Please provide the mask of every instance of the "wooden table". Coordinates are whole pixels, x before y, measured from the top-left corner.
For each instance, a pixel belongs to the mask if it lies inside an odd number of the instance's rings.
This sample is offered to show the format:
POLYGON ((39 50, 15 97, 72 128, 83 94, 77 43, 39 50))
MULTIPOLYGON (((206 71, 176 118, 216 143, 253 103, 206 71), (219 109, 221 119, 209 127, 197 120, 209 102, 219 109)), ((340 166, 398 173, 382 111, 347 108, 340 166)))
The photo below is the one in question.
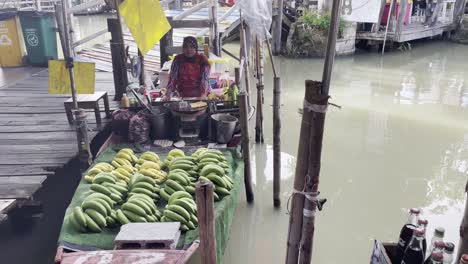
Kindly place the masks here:
MULTIPOLYGON (((85 109, 94 109, 97 124, 101 124, 101 117, 100 113, 99 100, 103 99, 106 113, 106 118, 111 116, 109 104, 107 93, 108 92, 102 91, 91 94, 85 94, 77 95, 78 107, 85 109)), ((65 109, 68 121, 71 124, 73 121, 73 113, 72 115, 73 102, 72 98, 70 98, 64 102, 65 109)))

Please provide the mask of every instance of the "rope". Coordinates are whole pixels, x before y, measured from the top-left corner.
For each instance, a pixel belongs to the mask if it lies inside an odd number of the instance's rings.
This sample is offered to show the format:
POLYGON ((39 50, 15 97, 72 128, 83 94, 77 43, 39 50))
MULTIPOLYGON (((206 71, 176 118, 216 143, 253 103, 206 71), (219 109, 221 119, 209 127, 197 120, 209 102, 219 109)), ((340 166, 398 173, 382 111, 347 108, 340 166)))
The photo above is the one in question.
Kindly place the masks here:
POLYGON ((326 113, 328 108, 328 105, 324 105, 312 104, 306 100, 304 100, 303 107, 306 110, 319 113, 326 113))

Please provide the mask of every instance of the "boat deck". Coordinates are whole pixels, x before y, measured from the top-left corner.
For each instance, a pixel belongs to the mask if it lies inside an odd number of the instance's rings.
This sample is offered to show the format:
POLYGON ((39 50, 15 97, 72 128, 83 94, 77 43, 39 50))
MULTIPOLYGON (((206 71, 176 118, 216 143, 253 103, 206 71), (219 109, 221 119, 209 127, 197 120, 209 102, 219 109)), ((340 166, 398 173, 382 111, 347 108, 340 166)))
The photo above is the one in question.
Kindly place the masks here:
MULTIPOLYGON (((402 33, 398 34, 389 31, 387 35, 387 40, 397 42, 404 42, 441 35, 445 32, 447 32, 455 29, 451 23, 444 23, 438 22, 432 27, 425 27, 421 22, 418 22, 403 26, 402 33)), ((369 31, 361 32, 358 31, 356 35, 356 39, 367 40, 379 41, 383 41, 385 37, 385 30, 381 30, 377 32, 367 32, 369 31)))
MULTIPOLYGON (((86 48, 79 52, 80 57, 89 61, 97 63, 95 68, 103 71, 112 72, 112 63, 109 43, 103 43, 90 48, 86 48)), ((218 7, 219 31, 222 35, 222 39, 226 39, 231 33, 240 24, 240 13, 238 9, 232 10, 227 7, 218 7)), ((173 40, 174 46, 181 46, 183 38, 187 36, 207 36, 209 31, 208 28, 175 28, 173 31, 173 40)), ((145 56, 145 70, 151 72, 157 72, 160 68, 160 46, 158 42, 145 56)), ((125 32, 124 37, 125 45, 130 47, 129 52, 131 56, 137 56, 137 46, 133 38, 129 32, 125 32)), ((186 17, 183 21, 207 19, 209 18, 208 8, 204 8, 186 17)), ((186 10, 166 10, 165 12, 167 17, 174 17, 186 10)))
MULTIPOLYGON (((1 151, 0 156, 0 223, 6 213, 17 205, 33 199, 34 195, 41 187, 48 177, 54 175, 55 170, 62 167, 75 157, 77 152, 76 134, 74 126, 68 123, 63 102, 71 97, 67 95, 54 95, 48 94, 48 71, 44 70, 11 84, 0 87, 0 147, 1 151)), ((96 72, 96 91, 107 91, 110 99, 111 109, 115 109, 117 105, 113 100, 113 79, 112 74, 103 72, 96 72)), ((103 128, 107 120, 103 118, 101 126, 96 123, 94 113, 89 112, 88 119, 90 141, 103 128)), ((105 107, 101 104, 101 116, 103 117, 105 107)))

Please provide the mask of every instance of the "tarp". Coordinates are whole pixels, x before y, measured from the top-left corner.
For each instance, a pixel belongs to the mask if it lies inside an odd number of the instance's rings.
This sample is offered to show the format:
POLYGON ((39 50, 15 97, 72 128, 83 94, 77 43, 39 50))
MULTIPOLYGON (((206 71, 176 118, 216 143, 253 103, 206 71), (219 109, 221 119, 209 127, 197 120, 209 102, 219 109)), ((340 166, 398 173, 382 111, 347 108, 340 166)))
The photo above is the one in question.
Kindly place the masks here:
POLYGON ((249 27, 251 32, 255 32, 261 41, 271 38, 270 31, 272 20, 272 0, 239 0, 235 2, 240 8, 242 17, 249 27))
MULTIPOLYGON (((240 190, 244 169, 244 164, 236 149, 222 150, 231 166, 231 174, 234 180, 234 187, 229 196, 225 196, 221 201, 215 203, 215 225, 218 261, 222 260, 223 253, 230 236, 230 229, 234 215, 240 190)), ((119 228, 112 229, 104 228, 102 233, 82 233, 78 232, 65 221, 63 222, 59 238, 59 245, 76 250, 92 250, 101 249, 108 250, 113 248, 113 241, 119 231, 119 228)), ((65 220, 71 211, 75 206, 79 206, 90 191, 89 185, 82 179, 66 211, 64 219, 65 220)), ((180 237, 177 248, 187 248, 192 242, 198 238, 198 228, 187 232, 180 237)), ((95 160, 94 164, 100 162, 110 162, 116 153, 117 150, 127 146, 120 145, 118 146, 110 146, 95 160)), ((166 153, 160 153, 156 152, 162 160, 166 155, 166 153)), ((166 205, 160 202, 157 206, 161 209, 166 205)))

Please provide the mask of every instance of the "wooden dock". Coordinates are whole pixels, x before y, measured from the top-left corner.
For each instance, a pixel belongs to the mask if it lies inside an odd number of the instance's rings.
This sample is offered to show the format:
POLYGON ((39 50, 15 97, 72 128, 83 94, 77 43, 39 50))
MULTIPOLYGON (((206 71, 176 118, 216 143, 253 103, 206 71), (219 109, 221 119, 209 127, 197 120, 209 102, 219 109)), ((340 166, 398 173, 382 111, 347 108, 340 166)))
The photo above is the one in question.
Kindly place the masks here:
MULTIPOLYGON (((48 71, 45 70, 31 76, 11 84, 0 87, 0 147, 1 151, 0 156, 0 221, 5 218, 5 213, 18 205, 32 201, 35 194, 46 180, 53 175, 55 170, 62 167, 75 157, 77 152, 76 134, 74 126, 68 123, 63 103, 71 96, 63 95, 54 95, 48 94, 48 71)), ((112 101, 114 93, 112 73, 96 72, 96 91, 107 91, 111 102, 111 109, 116 109, 116 103, 112 101)), ((94 113, 90 112, 88 116, 89 133, 90 141, 103 128, 107 120, 102 118, 102 125, 96 124, 94 113)), ((101 116, 104 117, 104 106, 101 104, 101 116)))
MULTIPOLYGON (((110 43, 108 42, 90 48, 84 49, 79 52, 79 56, 83 59, 96 63, 96 69, 109 72, 112 72, 112 63, 110 47, 110 43)), ((224 40, 228 38, 239 25, 240 21, 240 13, 238 7, 218 7, 218 27, 221 34, 221 39, 224 40)), ((181 46, 182 44, 183 37, 190 36, 208 36, 209 28, 174 28, 173 33, 173 38, 174 46, 181 46)), ((157 72, 160 68, 160 45, 157 43, 149 53, 145 55, 145 70, 149 72, 157 72)), ((181 22, 190 24, 190 21, 196 21, 205 20, 209 18, 208 8, 203 8, 185 17, 181 22)), ((137 56, 137 46, 130 33, 126 32, 124 36, 125 45, 130 47, 129 52, 131 56, 137 56)), ((187 8, 182 10, 166 10, 165 13, 168 18, 175 18, 179 15, 188 10, 187 8)))

